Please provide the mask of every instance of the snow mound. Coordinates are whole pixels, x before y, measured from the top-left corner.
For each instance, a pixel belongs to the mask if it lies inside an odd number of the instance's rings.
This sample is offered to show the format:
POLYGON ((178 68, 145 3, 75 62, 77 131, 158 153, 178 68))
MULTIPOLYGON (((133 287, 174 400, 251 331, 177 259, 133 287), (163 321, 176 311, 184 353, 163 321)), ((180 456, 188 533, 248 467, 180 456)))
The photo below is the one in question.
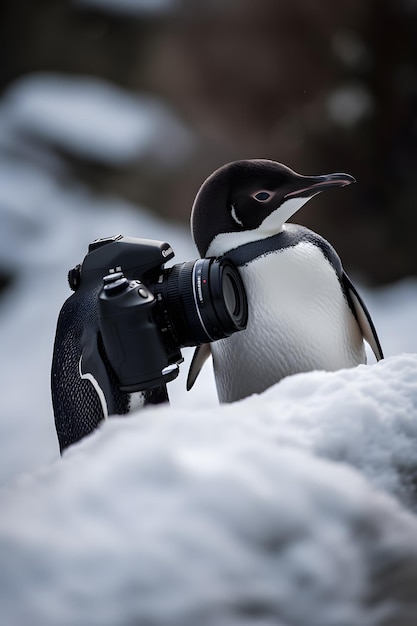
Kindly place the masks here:
POLYGON ((3 622, 11 626, 29 623, 34 626, 143 624, 179 626, 220 626, 251 625, 332 626, 412 624, 417 611, 415 588, 417 581, 417 520, 398 500, 380 489, 397 494, 410 506, 413 492, 412 477, 417 460, 416 385, 417 356, 401 355, 375 365, 332 373, 314 372, 288 378, 261 395, 215 409, 185 410, 164 406, 149 408, 125 418, 112 418, 88 438, 68 450, 63 459, 30 476, 22 476, 0 492, 0 549, 2 556, 0 595, 3 622))
POLYGON ((105 81, 89 76, 68 76, 50 73, 36 73, 23 77, 12 84, 3 97, 2 112, 5 123, 3 142, 15 140, 20 136, 21 140, 36 139, 70 154, 105 165, 117 167, 138 159, 153 158, 161 165, 174 166, 192 150, 193 140, 191 133, 176 117, 162 101, 150 96, 136 96, 105 81))
MULTIPOLYGON (((377 487, 390 492, 400 498, 409 507, 417 511, 415 488, 417 473, 417 388, 416 383, 417 355, 406 354, 388 358, 372 366, 360 366, 331 373, 317 372, 289 377, 283 380, 279 386, 266 391, 257 417, 264 435, 275 440, 278 444, 295 446, 321 457, 352 465, 366 475, 377 487)), ((253 403, 255 411, 259 400, 255 396, 248 400, 248 411, 253 403)))

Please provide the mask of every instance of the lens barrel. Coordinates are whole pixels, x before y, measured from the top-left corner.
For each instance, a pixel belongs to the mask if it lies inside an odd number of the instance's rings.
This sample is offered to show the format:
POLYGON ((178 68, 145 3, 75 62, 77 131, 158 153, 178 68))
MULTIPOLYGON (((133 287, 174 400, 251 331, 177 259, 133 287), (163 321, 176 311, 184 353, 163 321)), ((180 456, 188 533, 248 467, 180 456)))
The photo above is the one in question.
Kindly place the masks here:
POLYGON ((234 263, 226 257, 202 259, 175 265, 162 271, 154 290, 158 305, 159 324, 165 343, 177 347, 193 346, 223 338, 247 327, 248 309, 246 294, 240 274, 234 263))

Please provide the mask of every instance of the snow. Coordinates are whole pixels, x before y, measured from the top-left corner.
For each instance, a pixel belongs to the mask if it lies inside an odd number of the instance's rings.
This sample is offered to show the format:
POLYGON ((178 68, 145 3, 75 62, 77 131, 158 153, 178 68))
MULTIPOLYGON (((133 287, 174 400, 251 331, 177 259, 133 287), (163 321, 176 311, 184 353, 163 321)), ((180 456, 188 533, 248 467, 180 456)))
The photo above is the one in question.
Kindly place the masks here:
POLYGON ((45 125, 30 106, 15 125, 7 126, 11 112, 0 102, 0 266, 15 277, 9 289, 0 295, 0 445, 0 601, 4 625, 80 626, 144 624, 178 626, 290 625, 295 626, 410 625, 416 623, 417 533, 415 482, 417 459, 417 335, 415 331, 417 281, 409 279, 380 290, 360 289, 373 317, 387 358, 379 363, 331 373, 313 372, 287 378, 261 395, 218 407, 210 364, 206 365, 190 394, 184 390, 191 350, 186 350, 180 377, 169 385, 171 406, 152 407, 123 418, 111 417, 97 431, 59 457, 49 393, 49 372, 57 314, 69 294, 66 272, 83 258, 92 239, 119 233, 165 240, 174 246, 176 263, 197 257, 188 230, 157 219, 145 210, 113 197, 98 197, 69 177, 59 157, 29 141, 18 143, 23 128, 31 128, 31 135, 65 145, 64 118, 45 125))
POLYGON ((160 100, 149 96, 133 95, 100 79, 84 76, 65 77, 55 73, 36 73, 18 80, 7 90, 2 103, 3 128, 0 127, 0 140, 6 141, 11 133, 23 141, 28 138, 52 144, 57 148, 67 153, 103 164, 117 167, 139 158, 156 158, 160 165, 173 165, 192 150, 193 142, 191 133, 160 100))

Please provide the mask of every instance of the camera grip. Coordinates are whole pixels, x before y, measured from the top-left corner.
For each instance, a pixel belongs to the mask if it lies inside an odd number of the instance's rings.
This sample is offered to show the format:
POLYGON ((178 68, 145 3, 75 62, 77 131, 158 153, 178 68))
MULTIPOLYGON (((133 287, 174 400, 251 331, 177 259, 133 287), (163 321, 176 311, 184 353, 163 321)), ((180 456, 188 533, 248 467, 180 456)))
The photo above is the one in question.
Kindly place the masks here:
MULTIPOLYGON (((138 280, 130 281, 120 273, 104 277, 104 285, 99 294, 98 305, 99 326, 108 358, 122 391, 132 392, 150 390, 173 378, 165 374, 170 365, 160 337, 158 328, 152 316, 156 301, 154 295, 138 280)), ((178 370, 176 365, 170 372, 175 376, 178 370)))

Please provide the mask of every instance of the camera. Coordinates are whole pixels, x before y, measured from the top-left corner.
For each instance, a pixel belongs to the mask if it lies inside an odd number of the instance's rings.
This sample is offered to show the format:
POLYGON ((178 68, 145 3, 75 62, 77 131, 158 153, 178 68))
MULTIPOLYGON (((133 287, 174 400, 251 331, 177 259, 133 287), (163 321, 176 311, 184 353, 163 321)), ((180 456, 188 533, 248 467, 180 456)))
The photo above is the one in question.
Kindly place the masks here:
POLYGON ((246 293, 237 267, 227 256, 205 258, 164 267, 174 256, 173 248, 166 242, 117 235, 95 240, 89 245, 88 253, 81 264, 69 271, 68 280, 74 294, 64 303, 58 319, 51 373, 52 398, 57 432, 61 450, 91 431, 106 415, 128 413, 131 395, 138 391, 150 404, 168 400, 165 385, 177 376, 182 358, 181 349, 225 338, 246 327, 248 316, 246 293))
MULTIPOLYGON (((194 346, 226 337, 246 327, 247 309, 244 287, 237 269, 227 257, 202 259, 175 265, 167 270, 162 265, 174 256, 172 248, 165 243, 120 237, 112 240, 112 245, 119 248, 122 259, 118 257, 110 272, 103 279, 103 285, 99 293, 98 312, 99 326, 107 355, 123 392, 141 391, 158 386, 172 379, 178 372, 178 365, 182 360, 180 349, 187 346, 194 346), (131 262, 126 259, 133 254, 131 262)), ((92 257, 90 252, 87 268, 92 257)))

